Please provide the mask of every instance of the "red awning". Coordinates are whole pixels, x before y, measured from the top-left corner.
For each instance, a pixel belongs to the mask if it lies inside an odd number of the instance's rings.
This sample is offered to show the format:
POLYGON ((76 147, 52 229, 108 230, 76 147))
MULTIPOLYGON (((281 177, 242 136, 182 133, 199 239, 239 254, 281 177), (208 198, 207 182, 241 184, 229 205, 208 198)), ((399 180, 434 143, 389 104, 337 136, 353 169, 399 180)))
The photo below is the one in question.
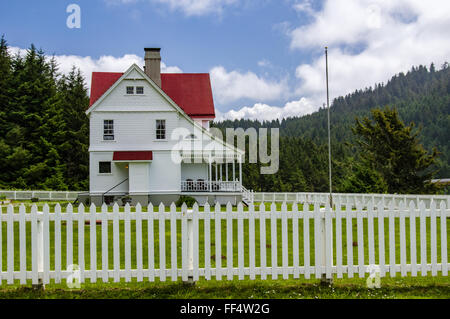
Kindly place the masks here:
POLYGON ((152 152, 153 151, 115 151, 113 155, 113 161, 150 161, 153 159, 152 152))

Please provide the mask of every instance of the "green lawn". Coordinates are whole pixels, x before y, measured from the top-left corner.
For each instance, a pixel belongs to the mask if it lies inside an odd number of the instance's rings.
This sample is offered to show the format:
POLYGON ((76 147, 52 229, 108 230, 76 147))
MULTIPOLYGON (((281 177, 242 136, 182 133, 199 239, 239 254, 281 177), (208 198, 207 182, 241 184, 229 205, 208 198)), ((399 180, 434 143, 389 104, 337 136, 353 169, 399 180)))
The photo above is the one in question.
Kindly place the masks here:
MULTIPOLYGON (((69 291, 65 284, 50 284, 44 293, 37 293, 29 289, 31 284, 24 288, 17 284, 12 286, 0 286, 0 298, 30 297, 91 298, 259 298, 425 298, 449 298, 450 280, 444 276, 409 277, 400 277, 400 273, 394 278, 386 277, 381 279, 382 289, 367 289, 365 278, 358 278, 355 273, 355 278, 336 279, 333 288, 320 287, 317 279, 293 279, 283 280, 280 275, 278 280, 256 280, 232 281, 200 280, 194 288, 183 285, 180 281, 172 283, 169 277, 167 282, 119 283, 102 283, 90 284, 88 279, 79 291, 69 291)), ((90 269, 90 225, 85 225, 85 268, 90 269)), ((166 245, 166 267, 170 269, 170 222, 166 221, 165 229, 166 245)), ((158 221, 154 221, 155 243, 155 266, 159 269, 159 228, 158 221)), ((352 247, 354 264, 358 263, 358 251, 356 219, 352 220, 353 240, 356 244, 352 247)), ((271 241, 270 222, 266 221, 267 266, 271 266, 271 241)), ((255 236, 256 266, 260 265, 259 221, 255 220, 255 236)), ((131 221, 132 268, 136 267, 135 221, 131 221)), ((96 228, 97 246, 97 267, 102 267, 101 248, 101 227, 99 224, 96 228)), ((204 247, 203 243, 204 231, 203 221, 200 221, 199 229, 200 247, 200 267, 204 267, 204 247)), ((215 268, 215 232, 214 221, 211 221, 211 266, 215 268)), ((226 265, 226 222, 222 220, 222 266, 226 265)), ((181 268, 181 221, 177 222, 177 263, 181 268)), ((15 222, 15 268, 19 270, 19 240, 18 233, 19 225, 15 222)), ((299 255, 300 265, 303 265, 303 221, 299 220, 299 255)), ((6 271, 6 226, 3 222, 2 235, 2 248, 3 271, 6 271)), ((66 227, 62 224, 62 269, 66 268, 66 227)), ((237 268, 237 221, 233 222, 234 247, 233 252, 233 266, 237 268)), ((51 253, 50 268, 54 268, 54 223, 50 222, 51 253)), ((124 221, 120 225, 121 251, 121 267, 125 267, 124 244, 124 221)), ((396 263, 400 263, 400 237, 398 227, 400 222, 396 219, 396 263)), ((388 218, 384 222, 386 238, 385 243, 385 261, 389 264, 388 218)), ((74 263, 78 263, 77 236, 78 223, 74 221, 74 263)), ((346 226, 343 222, 343 264, 347 264, 346 233, 346 226)), ((27 236, 27 269, 31 271, 31 246, 29 236, 27 236)), ((438 262, 440 262, 440 221, 437 217, 437 248, 438 262)), ((249 244, 248 235, 248 221, 244 221, 244 244, 246 252, 249 244)), ((147 241, 143 240, 143 260, 144 268, 148 266, 147 241)), ((431 222, 427 219, 427 249, 428 261, 431 254, 429 232, 431 222)), ((406 223, 407 255, 407 262, 410 262, 409 247, 409 219, 406 223)), ((378 252, 378 223, 376 218, 374 222, 375 244, 375 251, 378 252)), ((314 237, 310 237, 311 265, 314 265, 314 237)), ((288 221, 288 237, 290 248, 292 241, 292 221, 288 221)), ((109 268, 113 267, 113 247, 109 244, 109 268)), ((420 249, 420 227, 416 220, 417 248, 420 249)), ((277 224, 277 242, 281 242, 281 220, 277 224)), ((142 237, 147 239, 147 223, 143 222, 142 237)), ((282 262, 282 250, 280 245, 277 250, 279 266, 282 262)), ((364 242, 366 265, 368 260, 367 237, 364 242)), ((310 234, 314 234, 314 223, 310 220, 310 234)), ((112 236, 112 221, 108 226, 109 236, 112 236)), ((244 260, 246 267, 250 263, 247 253, 244 260)), ((289 250, 289 264, 293 259, 292 251, 289 250)), ((367 235, 367 221, 364 221, 364 231, 367 235)), ((28 222, 27 223, 27 234, 32 230, 28 222)), ((447 222, 447 236, 450 232, 449 225, 447 222)), ((420 264, 420 254, 418 249, 417 257, 420 264)), ((52 211, 55 203, 49 203, 52 211)), ((376 253, 376 263, 378 263, 378 253, 376 253)), ((30 203, 26 203, 28 211, 30 203)), ((64 206, 68 203, 60 203, 64 206)))

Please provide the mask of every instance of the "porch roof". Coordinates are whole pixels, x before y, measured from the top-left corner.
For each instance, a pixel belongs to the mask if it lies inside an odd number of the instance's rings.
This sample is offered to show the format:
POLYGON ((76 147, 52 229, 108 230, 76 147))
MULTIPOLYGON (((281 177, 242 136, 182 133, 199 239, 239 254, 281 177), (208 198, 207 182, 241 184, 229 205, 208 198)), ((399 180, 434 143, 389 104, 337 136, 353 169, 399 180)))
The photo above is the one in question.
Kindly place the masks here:
POLYGON ((114 151, 113 156, 113 161, 151 161, 153 158, 152 151, 114 151))

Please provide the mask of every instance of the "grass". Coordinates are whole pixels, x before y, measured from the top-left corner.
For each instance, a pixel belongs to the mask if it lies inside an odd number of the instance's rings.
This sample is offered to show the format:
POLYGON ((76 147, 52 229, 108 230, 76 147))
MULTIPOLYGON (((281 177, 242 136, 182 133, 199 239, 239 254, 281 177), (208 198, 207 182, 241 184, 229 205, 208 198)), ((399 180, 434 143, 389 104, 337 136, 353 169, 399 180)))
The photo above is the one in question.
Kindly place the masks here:
MULTIPOLYGON (((0 287, 0 298, 259 298, 446 298, 450 298, 450 280, 445 276, 403 277, 398 274, 393 279, 388 275, 381 279, 382 287, 378 289, 367 289, 366 278, 336 278, 332 288, 320 286, 318 279, 287 279, 269 280, 218 281, 214 279, 210 281, 200 280, 195 287, 189 287, 180 282, 159 282, 103 283, 99 280, 96 284, 84 283, 81 290, 69 290, 65 284, 50 284, 44 292, 37 292, 30 289, 30 285, 23 287, 18 284, 0 287)), ((132 255, 131 253, 132 268, 136 268, 136 226, 133 220, 130 227, 132 255)), ((85 224, 85 268, 90 269, 90 226, 85 224)), ((353 263, 358 264, 358 251, 356 219, 352 220, 353 263)), ((266 220, 266 230, 267 266, 271 266, 271 235, 270 222, 266 220)), ((166 247, 166 267, 170 269, 170 222, 166 221, 165 229, 166 247)), ((19 270, 19 226, 16 222, 14 226, 15 236, 14 246, 15 256, 15 268, 19 270)), ((200 255, 199 263, 202 268, 205 262, 203 241, 204 233, 203 220, 199 222, 200 255)), ((122 269, 125 265, 124 242, 124 222, 120 221, 120 262, 122 269)), ((159 269, 159 228, 158 221, 154 221, 155 243, 155 265, 159 269)), ((260 265, 259 221, 255 220, 255 237, 256 267, 260 265)), ((223 256, 222 265, 226 265, 226 221, 222 221, 221 252, 223 256)), ((395 225, 396 263, 400 263, 400 246, 399 221, 396 217, 395 225)), ((96 226, 97 252, 97 266, 102 267, 101 248, 101 226, 96 226)), ((237 268, 237 239, 237 220, 233 224, 233 266, 237 268)), ((2 258, 3 270, 6 271, 6 226, 3 222, 1 243, 3 254, 2 258)), ((299 220, 299 253, 300 265, 303 265, 303 221, 299 220)), ((181 221, 177 225, 177 264, 181 268, 181 221)), ((66 268, 66 227, 62 224, 62 269, 66 268)), ((53 251, 54 247, 54 223, 50 222, 50 241, 51 247, 50 266, 52 270, 55 263, 53 251)), ((73 225, 74 263, 78 263, 77 234, 78 223, 74 221, 73 225)), ((344 266, 347 260, 346 225, 342 224, 343 260, 344 266)), ((388 219, 385 219, 385 261, 389 263, 388 219)), ((407 245, 407 263, 410 263, 409 218, 405 221, 407 245)), ((437 217, 437 256, 440 263, 441 246, 440 239, 440 221, 437 217)), ((417 246, 417 259, 420 264, 420 226, 418 218, 416 224, 417 246)), ((31 249, 30 236, 27 236, 27 269, 31 271, 31 249)), ((215 254, 215 225, 211 220, 211 255, 215 254)), ((427 257, 429 261, 431 254, 429 230, 431 221, 427 219, 427 257)), ((249 222, 244 220, 244 247, 248 252, 249 243, 247 227, 249 222)), ((147 243, 144 239, 143 244, 143 260, 144 268, 148 266, 147 243)), ((378 223, 376 218, 374 222, 375 244, 375 251, 378 252, 378 223)), ((108 248, 109 268, 113 267, 113 249, 111 243, 108 248)), ((314 265, 314 237, 310 237, 311 265, 314 265)), ((292 239, 292 221, 288 221, 288 239, 291 247, 292 239)), ((277 237, 280 244, 282 235, 281 220, 277 224, 277 237)), ((364 244, 364 258, 367 264, 368 256, 368 243, 365 237, 364 244)), ((282 250, 280 245, 277 249, 278 265, 282 264, 282 250)), ((142 236, 147 239, 147 223, 143 222, 142 236)), ((310 220, 310 234, 314 234, 314 223, 310 220)), ((367 219, 363 222, 364 234, 367 234, 367 219)), ((247 253, 244 258, 245 266, 250 265, 247 253)), ((108 226, 109 236, 112 236, 112 221, 108 226)), ((293 259, 292 250, 289 250, 289 264, 293 259)), ((26 228, 27 234, 32 231, 28 222, 26 228)), ((447 237, 450 232, 449 223, 447 223, 447 237)), ((214 255, 210 266, 215 267, 214 255)), ((25 203, 28 211, 32 203, 25 203)), ((52 211, 55 203, 49 203, 52 211)), ((379 254, 376 254, 376 263, 378 263, 379 254)), ((37 203, 39 208, 45 203, 37 203)), ((447 246, 447 255, 450 250, 447 246)))

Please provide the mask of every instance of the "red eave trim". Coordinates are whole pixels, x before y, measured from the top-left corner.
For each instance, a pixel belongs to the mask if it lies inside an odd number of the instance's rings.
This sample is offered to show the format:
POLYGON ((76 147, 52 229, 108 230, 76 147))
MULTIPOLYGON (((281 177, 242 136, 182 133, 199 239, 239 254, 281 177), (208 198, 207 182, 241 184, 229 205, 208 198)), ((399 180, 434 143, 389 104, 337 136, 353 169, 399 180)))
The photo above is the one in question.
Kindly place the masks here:
POLYGON ((153 159, 152 152, 153 151, 114 151, 113 156, 113 161, 149 161, 153 159))

